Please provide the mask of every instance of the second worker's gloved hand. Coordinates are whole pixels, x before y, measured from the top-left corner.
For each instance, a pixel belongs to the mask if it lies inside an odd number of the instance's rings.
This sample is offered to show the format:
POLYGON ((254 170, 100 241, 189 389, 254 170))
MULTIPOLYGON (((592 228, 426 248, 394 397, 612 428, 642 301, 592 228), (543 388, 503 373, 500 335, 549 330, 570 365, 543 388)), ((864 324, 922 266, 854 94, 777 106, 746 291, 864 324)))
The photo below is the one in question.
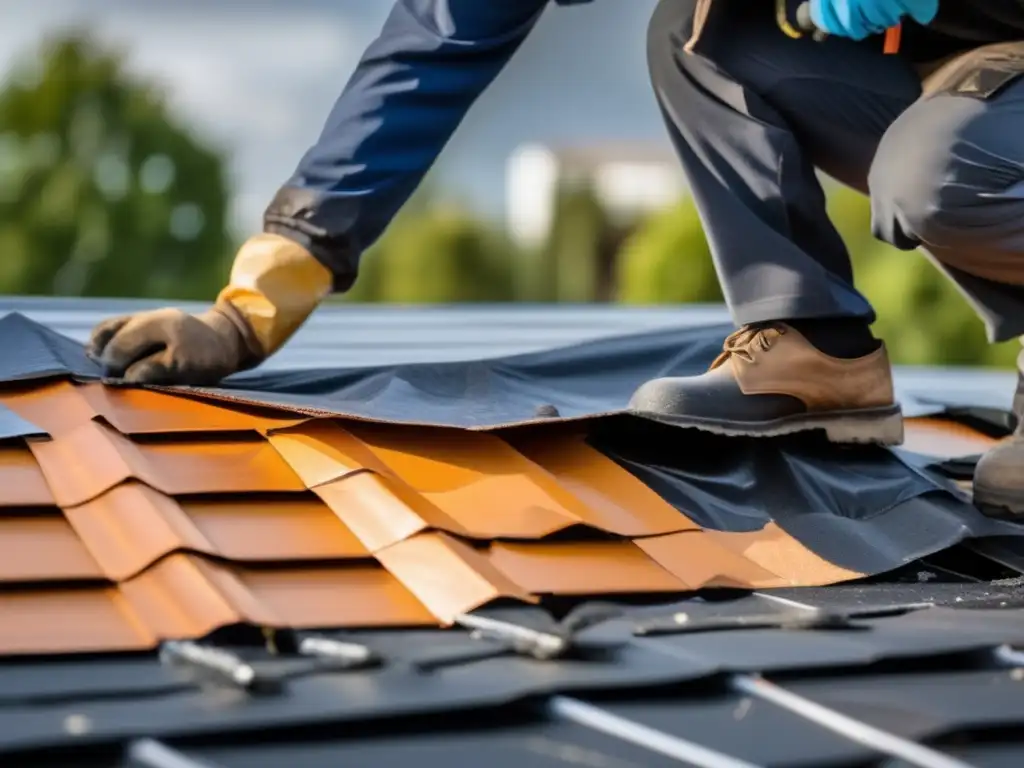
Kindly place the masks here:
POLYGON ((906 16, 925 26, 933 21, 938 11, 939 0, 810 0, 811 19, 817 28, 831 35, 861 40, 875 34, 880 34, 901 22, 906 16))
POLYGON ((94 328, 86 353, 101 365, 105 375, 132 384, 191 385, 214 385, 226 376, 257 365, 291 337, 334 286, 330 271, 298 244, 280 235, 263 234, 250 238, 237 252, 228 286, 222 290, 214 308, 195 316, 175 309, 161 309, 108 320, 94 328))

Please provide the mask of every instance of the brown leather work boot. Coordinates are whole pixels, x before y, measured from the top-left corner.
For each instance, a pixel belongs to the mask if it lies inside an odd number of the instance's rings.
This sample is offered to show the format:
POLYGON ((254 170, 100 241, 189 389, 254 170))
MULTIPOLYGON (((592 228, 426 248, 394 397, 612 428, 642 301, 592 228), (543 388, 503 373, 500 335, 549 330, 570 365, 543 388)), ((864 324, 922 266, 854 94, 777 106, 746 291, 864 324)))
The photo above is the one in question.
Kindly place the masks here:
POLYGON ((640 415, 677 426, 695 428, 720 434, 765 437, 822 429, 830 441, 837 443, 871 443, 895 445, 903 442, 903 420, 900 406, 895 402, 890 366, 885 345, 865 356, 852 359, 833 358, 814 347, 797 330, 782 321, 745 326, 727 338, 721 354, 706 373, 698 376, 656 379, 642 385, 633 396, 629 408, 640 415))
POLYGON ((975 506, 989 517, 1024 520, 1024 350, 1018 358, 1018 383, 1013 405, 1013 411, 1017 421, 1014 433, 986 452, 979 461, 975 469, 973 488, 975 506))

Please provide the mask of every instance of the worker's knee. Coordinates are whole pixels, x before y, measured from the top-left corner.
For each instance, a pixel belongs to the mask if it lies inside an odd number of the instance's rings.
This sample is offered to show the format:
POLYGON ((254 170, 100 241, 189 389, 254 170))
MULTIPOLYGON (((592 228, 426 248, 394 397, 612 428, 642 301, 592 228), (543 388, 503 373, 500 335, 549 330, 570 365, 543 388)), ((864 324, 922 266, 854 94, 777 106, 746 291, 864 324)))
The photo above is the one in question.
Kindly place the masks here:
POLYGON ((915 104, 894 123, 881 142, 869 175, 875 234, 881 239, 906 250, 922 245, 945 249, 988 248, 994 241, 1007 239, 1007 221, 1024 221, 1024 137, 1013 109, 1002 109, 996 104, 962 97, 942 96, 915 104))

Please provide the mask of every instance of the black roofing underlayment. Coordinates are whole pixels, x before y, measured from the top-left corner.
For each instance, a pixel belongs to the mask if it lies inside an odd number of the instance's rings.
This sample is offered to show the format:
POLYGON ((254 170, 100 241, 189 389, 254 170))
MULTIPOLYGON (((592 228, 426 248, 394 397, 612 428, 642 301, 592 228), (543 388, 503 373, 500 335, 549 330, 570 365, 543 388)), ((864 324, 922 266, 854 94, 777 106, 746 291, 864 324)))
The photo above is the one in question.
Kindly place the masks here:
MULTIPOLYGON (((758 530, 770 519, 827 559, 854 570, 883 574, 860 584, 751 593, 711 592, 672 605, 578 605, 558 624, 543 609, 493 608, 478 613, 520 630, 518 641, 478 638, 461 630, 319 633, 320 638, 345 642, 343 657, 298 654, 304 635, 279 632, 270 643, 241 630, 219 632, 201 645, 227 654, 205 662, 132 655, 0 661, 0 765, 175 768, 259 768, 277 766, 569 766, 605 767, 691 765, 724 768, 751 766, 1007 766, 1024 766, 1024 653, 1024 587, 1024 527, 986 520, 950 479, 970 472, 970 461, 940 465, 931 457, 877 448, 836 449, 813 439, 759 440, 724 439, 651 424, 621 412, 633 389, 647 377, 701 372, 716 353, 728 328, 714 327, 645 334, 490 362, 325 371, 245 374, 210 394, 371 419, 484 428, 532 421, 539 405, 555 405, 563 418, 593 417, 590 441, 703 526, 724 530, 758 530), (546 661, 529 656, 521 630, 561 636, 567 654, 546 661), (352 647, 365 651, 366 663, 353 663, 352 647)), ((55 377, 98 378, 99 372, 77 343, 15 314, 0 318, 0 382, 55 377)), ((928 393, 929 402, 902 395, 907 415, 940 413, 998 431, 1006 415, 928 393)), ((0 409, 0 439, 37 434, 35 426, 0 409)), ((552 601, 545 608, 559 616, 564 608, 552 601)))

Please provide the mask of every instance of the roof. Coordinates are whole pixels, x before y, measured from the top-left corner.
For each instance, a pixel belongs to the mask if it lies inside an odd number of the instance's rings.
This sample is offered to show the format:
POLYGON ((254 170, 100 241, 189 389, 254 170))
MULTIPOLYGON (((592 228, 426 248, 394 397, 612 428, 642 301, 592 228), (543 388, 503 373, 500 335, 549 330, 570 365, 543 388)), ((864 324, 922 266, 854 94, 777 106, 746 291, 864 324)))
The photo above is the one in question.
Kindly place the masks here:
MULTIPOLYGON (((1024 719, 1024 699, 993 654, 1002 645, 1023 642, 1021 527, 982 518, 969 503, 972 460, 1006 432, 1005 413, 956 393, 904 388, 912 413, 904 449, 833 449, 813 441, 756 442, 690 434, 637 419, 622 408, 622 395, 651 370, 690 370, 703 365, 725 330, 719 325, 654 324, 672 313, 568 312, 577 321, 556 335, 589 340, 569 348, 525 351, 513 332, 531 326, 479 309, 400 312, 339 307, 318 315, 298 340, 296 355, 343 329, 420 329, 424 346, 446 347, 442 327, 471 332, 516 355, 422 366, 407 360, 359 359, 349 331, 314 371, 272 367, 217 390, 131 389, 101 383, 74 339, 53 331, 95 322, 95 304, 43 302, 0 319, 0 346, 15 352, 0 364, 0 756, 28 758, 42 750, 95 748, 101 765, 129 745, 137 765, 167 765, 166 757, 226 765, 404 760, 422 752, 465 762, 485 748, 556 765, 567 750, 607 765, 652 764, 694 744, 761 765, 850 765, 878 755, 880 747, 811 723, 748 673, 784 674, 784 689, 915 741, 1024 719), (335 743, 312 743, 309 727, 357 720, 377 723, 335 743), (424 716, 461 710, 491 713, 440 735, 424 716), (531 408, 554 401, 560 416, 538 419, 531 408), (881 716, 884 695, 907 717, 881 716), (254 748, 255 730, 279 746, 254 748), (400 732, 389 718, 415 716, 400 732)), ((931 373, 911 370, 910 381, 924 382, 931 373)))

